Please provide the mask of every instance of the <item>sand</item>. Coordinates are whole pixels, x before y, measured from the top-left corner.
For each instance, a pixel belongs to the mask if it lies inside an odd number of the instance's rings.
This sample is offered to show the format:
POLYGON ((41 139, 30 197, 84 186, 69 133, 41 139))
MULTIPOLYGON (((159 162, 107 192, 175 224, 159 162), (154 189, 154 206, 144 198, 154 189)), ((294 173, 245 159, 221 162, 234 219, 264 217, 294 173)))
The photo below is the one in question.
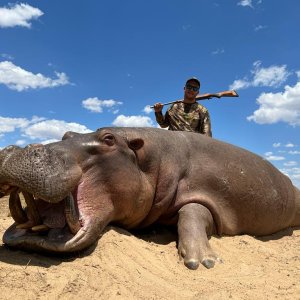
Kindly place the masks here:
MULTIPOLYGON (((109 226, 95 247, 83 253, 77 253, 71 257, 56 257, 8 249, 1 241, 0 248, 0 299, 159 299, 300 299, 300 228, 288 229, 273 235, 259 239, 246 235, 220 238, 212 237, 210 241, 213 248, 224 261, 209 270, 201 266, 196 271, 188 270, 178 256, 176 245, 176 233, 164 228, 158 228, 142 233, 134 233, 115 227, 109 226)), ((1 199, 0 206, 0 236, 13 221, 9 215, 7 207, 7 199, 1 199)))

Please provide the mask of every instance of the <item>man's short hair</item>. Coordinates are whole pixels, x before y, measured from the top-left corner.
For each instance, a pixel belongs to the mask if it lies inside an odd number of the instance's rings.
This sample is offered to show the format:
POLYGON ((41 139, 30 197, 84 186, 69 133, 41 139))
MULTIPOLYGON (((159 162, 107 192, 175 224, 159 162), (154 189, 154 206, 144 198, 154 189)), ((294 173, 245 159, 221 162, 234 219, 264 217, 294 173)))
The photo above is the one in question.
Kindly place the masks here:
POLYGON ((200 81, 195 77, 191 77, 193 78, 189 78, 186 82, 186 85, 191 82, 193 82, 197 83, 197 84, 200 88, 200 81))

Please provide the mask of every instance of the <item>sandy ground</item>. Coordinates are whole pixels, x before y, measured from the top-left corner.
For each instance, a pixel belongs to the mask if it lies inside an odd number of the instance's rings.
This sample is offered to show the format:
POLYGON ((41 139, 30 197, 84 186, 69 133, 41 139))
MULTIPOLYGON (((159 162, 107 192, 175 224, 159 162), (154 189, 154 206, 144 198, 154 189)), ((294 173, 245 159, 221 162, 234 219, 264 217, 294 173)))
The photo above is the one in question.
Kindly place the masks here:
MULTIPOLYGON (((182 299, 300 299, 300 228, 287 230, 262 239, 258 239, 246 235, 233 237, 211 238, 211 244, 213 248, 223 259, 224 263, 216 265, 214 269, 208 270, 201 266, 196 271, 188 270, 178 258, 176 246, 176 233, 172 232, 167 229, 157 229, 137 234, 133 234, 115 227, 108 227, 95 248, 90 251, 66 258, 46 256, 9 249, 1 243, 0 248, 0 299, 182 299)), ((7 199, 1 199, 0 206, 0 229, 2 237, 4 231, 13 221, 9 216, 7 206, 7 199)))

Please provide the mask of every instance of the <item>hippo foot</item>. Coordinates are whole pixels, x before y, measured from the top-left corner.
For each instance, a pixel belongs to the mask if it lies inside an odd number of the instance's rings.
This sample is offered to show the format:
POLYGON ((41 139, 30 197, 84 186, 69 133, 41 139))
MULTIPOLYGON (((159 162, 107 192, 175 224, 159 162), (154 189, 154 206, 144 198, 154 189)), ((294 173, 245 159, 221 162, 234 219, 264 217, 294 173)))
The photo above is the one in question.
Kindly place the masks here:
POLYGON ((216 262, 221 262, 221 259, 217 257, 209 245, 208 236, 212 234, 214 226, 212 215, 208 209, 200 204, 196 203, 190 203, 180 208, 179 213, 178 228, 179 242, 178 247, 179 255, 184 258, 184 263, 189 269, 196 270, 199 266, 200 263, 208 269, 213 268, 216 262))
POLYGON ((223 263, 223 260, 221 258, 217 257, 207 257, 205 258, 201 261, 202 265, 206 267, 208 269, 213 268, 215 265, 215 263, 223 263))
MULTIPOLYGON (((217 257, 206 257, 201 260, 201 264, 208 269, 210 269, 214 267, 216 263, 223 263, 223 261, 221 258, 217 257)), ((194 259, 192 258, 190 259, 185 259, 184 262, 185 266, 190 269, 193 270, 194 270, 198 269, 200 262, 198 259, 194 259)))

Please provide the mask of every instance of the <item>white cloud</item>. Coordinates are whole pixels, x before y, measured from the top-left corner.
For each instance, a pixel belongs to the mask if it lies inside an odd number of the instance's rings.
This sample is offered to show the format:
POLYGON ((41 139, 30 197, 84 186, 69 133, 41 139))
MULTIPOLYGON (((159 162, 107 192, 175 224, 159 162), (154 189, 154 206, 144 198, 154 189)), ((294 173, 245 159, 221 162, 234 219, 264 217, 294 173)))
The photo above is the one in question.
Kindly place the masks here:
POLYGON ((252 78, 248 80, 247 76, 242 79, 237 79, 230 85, 230 89, 238 90, 239 89, 244 89, 250 87, 257 87, 261 86, 266 87, 278 87, 285 82, 290 74, 286 69, 286 65, 278 66, 272 66, 265 68, 261 67, 261 61, 257 61, 253 63, 253 69, 251 70, 252 78))
POLYGON ((17 128, 22 129, 27 127, 31 124, 44 120, 44 118, 36 117, 38 116, 33 116, 31 120, 29 120, 25 118, 19 118, 1 117, 0 115, 0 134, 3 133, 5 133, 14 132, 17 128))
POLYGON ((211 54, 213 55, 217 55, 225 53, 225 50, 223 49, 218 49, 214 50, 211 54))
POLYGON ((18 146, 24 146, 26 144, 26 140, 20 139, 22 140, 18 140, 14 143, 18 146))
POLYGON ((153 112, 154 111, 151 107, 150 109, 150 105, 148 105, 144 107, 143 112, 146 112, 144 113, 149 114, 153 112))
POLYGON ((255 31, 259 31, 267 28, 267 26, 263 25, 259 25, 255 27, 254 30, 255 31))
POLYGON ((277 148, 281 146, 281 143, 274 143, 273 146, 275 148, 277 148))
POLYGON ((279 122, 285 122, 292 126, 300 126, 300 81, 294 86, 285 86, 284 92, 278 93, 263 93, 257 98, 257 102, 260 107, 250 116, 246 118, 250 121, 253 121, 259 124, 271 124, 279 122))
POLYGON ((119 115, 113 122, 112 124, 115 126, 126 127, 153 127, 153 122, 150 117, 144 116, 129 116, 119 115))
POLYGON ((47 140, 49 139, 60 140, 66 131, 72 131, 80 133, 88 133, 92 131, 85 126, 77 123, 68 123, 64 121, 58 120, 52 119, 54 120, 47 120, 39 122, 29 126, 23 130, 25 136, 31 139, 47 140))
POLYGON ((61 139, 47 139, 49 140, 45 140, 40 143, 43 144, 43 145, 56 142, 61 141, 61 139))
POLYGON ((252 70, 253 76, 254 74, 253 82, 253 86, 269 86, 276 87, 280 86, 283 82, 285 82, 290 74, 286 69, 286 65, 278 66, 271 66, 267 68, 261 68, 261 63, 262 62, 258 61, 254 63, 254 70, 252 70))
POLYGON ((283 164, 283 165, 287 167, 292 167, 297 165, 298 163, 295 161, 289 161, 283 164))
POLYGON ((296 167, 291 167, 293 168, 287 168, 281 169, 279 170, 290 178, 294 185, 300 189, 300 168, 296 167))
POLYGON ((285 145, 285 147, 290 148, 296 147, 295 146, 295 145, 291 143, 289 143, 285 145))
POLYGON ((63 85, 69 84, 69 80, 65 73, 61 73, 55 72, 57 79, 53 79, 46 77, 39 73, 38 74, 34 74, 30 72, 25 70, 9 61, 0 62, 0 84, 4 84, 9 88, 14 90, 21 91, 29 89, 45 88, 50 87, 55 87, 63 85))
POLYGON ((288 154, 295 155, 299 155, 300 153, 300 151, 289 151, 288 154))
POLYGON ((251 86, 251 82, 250 82, 245 79, 239 79, 235 80, 230 86, 229 89, 232 90, 237 90, 246 88, 250 86, 251 86))
POLYGON ((0 115, 0 133, 5 133, 12 132, 17 128, 23 128, 29 125, 29 120, 28 120, 24 118, 15 118, 1 117, 0 115))
POLYGON ((0 116, 0 136, 3 136, 7 133, 11 133, 19 129, 24 139, 19 139, 14 143, 20 146, 27 144, 26 139, 35 140, 44 144, 61 140, 62 137, 66 131, 72 131, 80 133, 88 133, 92 131, 85 126, 77 123, 68 123, 64 121, 52 119, 53 120, 45 120, 45 118, 34 116, 30 120, 25 118, 8 118, 0 116))
POLYGON ((28 4, 20 3, 10 7, 0 7, 0 27, 8 27, 21 26, 29 28, 31 27, 31 25, 30 21, 38 18, 44 14, 40 9, 33 7, 28 4))
POLYGON ((265 158, 270 161, 278 161, 285 160, 285 157, 281 156, 272 155, 274 154, 272 152, 268 152, 266 153, 265 154, 265 158))
MULTIPOLYGON (((107 100, 101 100, 96 97, 93 98, 89 98, 82 101, 82 106, 86 109, 90 111, 98 113, 102 113, 103 111, 103 107, 111 108, 115 108, 115 106, 120 105, 123 103, 111 99, 107 100)), ((114 109, 113 112, 113 113, 117 113, 119 111, 114 109)))
POLYGON ((237 4, 237 5, 244 6, 244 7, 248 6, 252 8, 253 8, 252 4, 252 0, 240 0, 237 4))
POLYGON ((5 59, 11 60, 15 59, 14 58, 12 55, 4 53, 3 52, 0 56, 5 59))

